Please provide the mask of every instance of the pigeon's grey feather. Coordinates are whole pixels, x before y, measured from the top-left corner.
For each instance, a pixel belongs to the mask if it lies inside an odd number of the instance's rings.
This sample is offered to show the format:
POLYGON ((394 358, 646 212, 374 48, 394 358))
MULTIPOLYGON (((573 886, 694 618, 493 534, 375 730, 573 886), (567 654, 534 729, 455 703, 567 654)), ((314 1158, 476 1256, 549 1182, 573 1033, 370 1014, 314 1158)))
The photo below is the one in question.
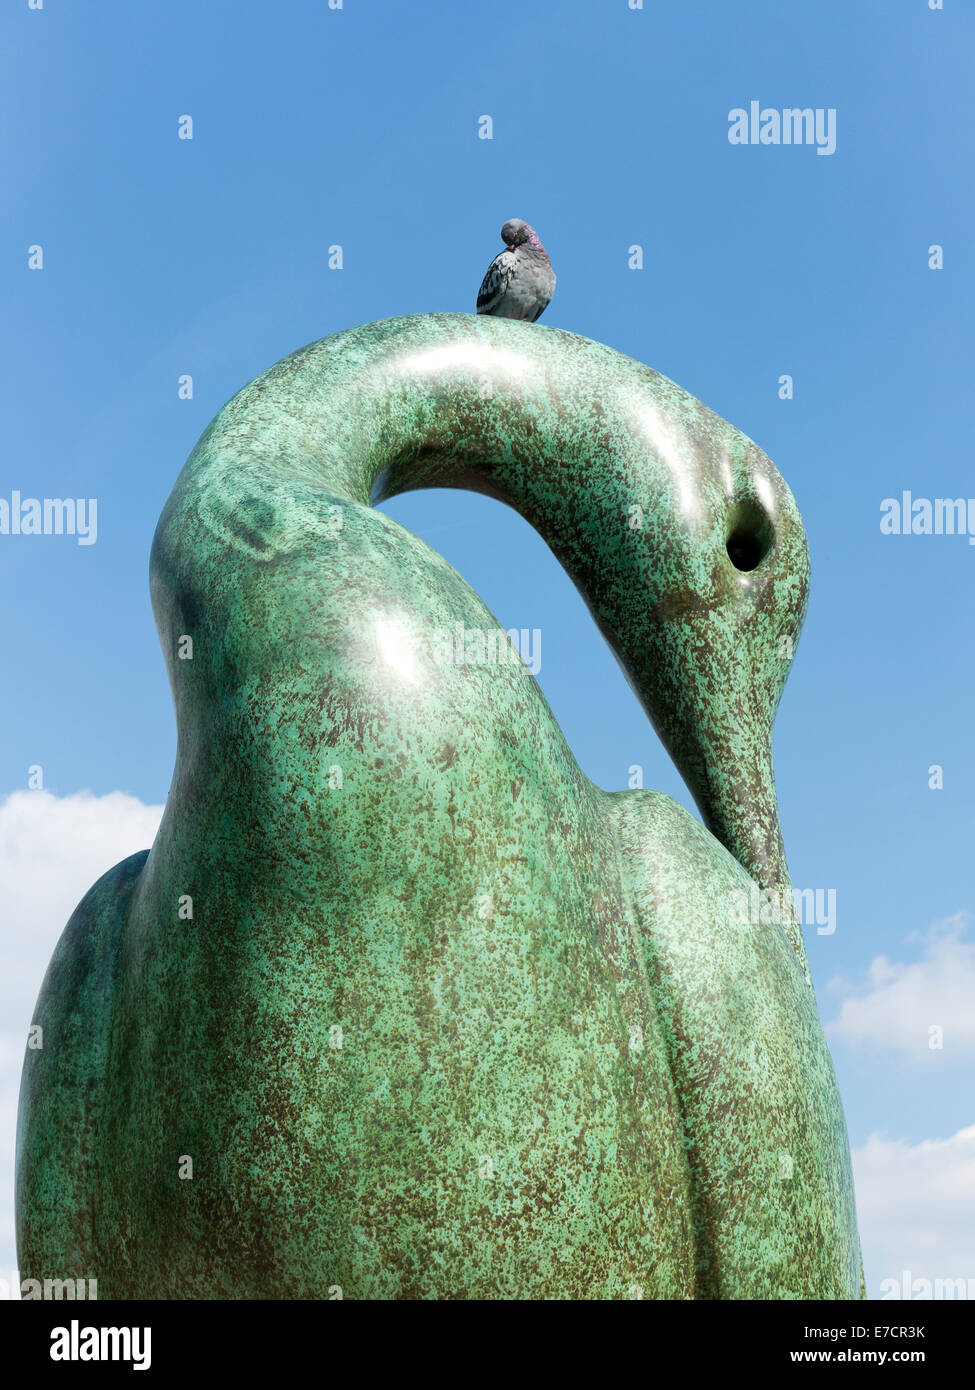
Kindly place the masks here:
POLYGON ((486 273, 477 297, 476 306, 478 314, 492 314, 507 292, 515 265, 515 253, 506 249, 493 260, 486 273))
POLYGON ((504 224, 501 234, 507 248, 492 261, 482 283, 476 302, 477 313, 535 322, 550 301, 555 287, 556 279, 546 252, 534 228, 520 219, 512 219, 504 224))

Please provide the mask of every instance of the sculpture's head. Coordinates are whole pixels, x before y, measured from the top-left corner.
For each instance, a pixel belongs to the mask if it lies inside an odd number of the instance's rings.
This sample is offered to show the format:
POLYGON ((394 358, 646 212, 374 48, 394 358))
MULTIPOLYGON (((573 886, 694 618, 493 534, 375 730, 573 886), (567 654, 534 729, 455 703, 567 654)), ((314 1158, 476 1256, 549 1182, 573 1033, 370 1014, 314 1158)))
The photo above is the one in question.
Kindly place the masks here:
POLYGON ((627 478, 626 491, 632 498, 622 567, 615 565, 608 586, 593 575, 593 610, 650 717, 690 789, 709 828, 763 888, 788 889, 788 877, 780 831, 772 764, 772 726, 805 614, 809 574, 808 550, 804 528, 793 496, 774 466, 757 445, 688 397, 679 410, 637 410, 630 423, 637 443, 642 433, 653 464, 627 478))

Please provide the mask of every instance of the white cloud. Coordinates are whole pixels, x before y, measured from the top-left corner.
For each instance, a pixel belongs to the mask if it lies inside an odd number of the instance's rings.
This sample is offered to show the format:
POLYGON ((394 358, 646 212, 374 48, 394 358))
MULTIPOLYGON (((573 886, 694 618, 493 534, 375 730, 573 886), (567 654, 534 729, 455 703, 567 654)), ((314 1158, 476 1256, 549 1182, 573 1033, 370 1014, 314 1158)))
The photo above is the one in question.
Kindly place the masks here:
POLYGON ((26 1035, 42 979, 56 943, 75 907, 95 881, 115 863, 152 844, 163 810, 119 791, 97 797, 87 791, 60 798, 47 791, 17 791, 0 802, 0 1095, 0 1281, 9 1280, 15 1261, 13 1210, 13 1182, 17 1101, 26 1035))
POLYGON ((922 938, 923 958, 911 963, 892 962, 882 955, 873 959, 866 973, 865 986, 859 991, 841 979, 830 982, 831 993, 846 994, 836 1018, 826 1025, 829 1037, 856 1046, 869 1046, 902 1052, 919 1060, 931 1056, 933 1049, 944 1061, 970 1059, 975 1052, 975 1010, 971 1007, 975 992, 975 943, 965 940, 966 920, 961 913, 935 926, 922 938), (940 1050, 931 1047, 940 1040, 940 1050))
POLYGON ((859 1224, 869 1298, 891 1297, 895 1290, 881 1281, 894 1279, 899 1296, 928 1297, 975 1297, 975 1125, 944 1139, 926 1140, 916 1145, 874 1134, 853 1155, 859 1224), (940 1296, 936 1281, 965 1280, 965 1289, 941 1287, 940 1296))

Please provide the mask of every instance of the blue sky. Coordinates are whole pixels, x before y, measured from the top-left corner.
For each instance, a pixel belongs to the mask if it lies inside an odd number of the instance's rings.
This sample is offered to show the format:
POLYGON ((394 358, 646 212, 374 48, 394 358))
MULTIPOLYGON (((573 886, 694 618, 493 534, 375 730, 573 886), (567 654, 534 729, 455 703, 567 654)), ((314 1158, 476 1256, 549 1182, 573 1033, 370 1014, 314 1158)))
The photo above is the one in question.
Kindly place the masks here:
MULTIPOLYGON (((0 495, 97 497, 98 543, 84 548, 68 537, 0 537, 6 661, 0 683, 0 797, 25 789, 32 764, 55 796, 123 791, 152 807, 166 800, 176 733, 148 598, 148 552, 157 516, 183 462, 218 406, 264 367, 306 342, 368 320, 430 310, 469 310, 506 218, 519 215, 538 227, 560 279, 544 321, 605 342, 670 376, 761 444, 795 491, 809 534, 814 575, 810 611, 777 722, 777 772, 787 850, 796 884, 837 890, 837 932, 807 940, 823 1018, 847 1018, 831 1035, 854 1149, 879 1133, 917 1156, 975 1123, 973 1030, 944 984, 975 980, 973 870, 972 602, 975 552, 963 536, 882 536, 882 498, 974 496, 970 420, 973 189, 970 69, 975 12, 960 0, 932 12, 926 0, 712 3, 543 0, 508 9, 481 3, 294 0, 265 4, 101 0, 91 7, 13 0, 1 18, 4 195, 0 256, 7 329, 2 340, 0 495), (729 144, 728 112, 755 99, 765 107, 836 108, 837 149, 729 144), (946 1028, 943 1049, 928 1048, 923 1019, 946 1028), (44 270, 27 269, 27 247, 43 245, 44 270), (194 400, 177 399, 180 374, 194 376, 194 400), (344 268, 328 270, 327 247, 342 244, 344 268), (944 246, 944 269, 929 270, 928 246, 944 246), (480 115, 493 116, 493 140, 476 138, 480 115), (643 246, 644 270, 627 268, 630 245, 643 246), (176 138, 182 114, 193 116, 193 141, 176 138), (779 399, 778 378, 794 377, 794 400, 779 399), (930 765, 943 766, 943 790, 928 789, 930 765)), ((541 684, 584 770, 604 788, 623 787, 630 764, 643 764, 645 784, 690 801, 569 582, 528 525, 498 505, 463 493, 412 494, 386 509, 444 553, 506 625, 543 630, 541 684)), ((875 1283, 888 1255, 867 1253, 875 1283)), ((21 1026, 13 1003, 0 1026, 21 1026)))

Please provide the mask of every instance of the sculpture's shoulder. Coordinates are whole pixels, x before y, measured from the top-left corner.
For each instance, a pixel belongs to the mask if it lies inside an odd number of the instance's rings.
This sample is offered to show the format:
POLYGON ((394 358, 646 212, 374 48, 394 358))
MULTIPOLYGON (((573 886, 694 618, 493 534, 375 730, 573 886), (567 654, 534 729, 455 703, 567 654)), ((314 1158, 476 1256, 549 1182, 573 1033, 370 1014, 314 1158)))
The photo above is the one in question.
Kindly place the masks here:
POLYGON ((650 976, 664 983, 673 1008, 687 1015, 694 1014, 709 1034, 716 1028, 723 1036, 723 1049, 732 1055, 754 1030, 780 1031, 784 1040, 793 1035, 797 1017, 813 1031, 819 1026, 815 997, 783 924, 751 910, 757 895, 754 879, 696 818, 664 793, 639 791, 615 794, 610 800, 612 822, 630 914, 636 920, 650 976))
POLYGON ((612 825, 624 866, 638 896, 649 906, 651 899, 656 913, 679 903, 711 906, 722 912, 729 896, 749 889, 753 881, 741 865, 694 816, 670 796, 652 789, 612 793, 607 799, 612 825))
POLYGON ((111 998, 115 982, 115 961, 120 935, 128 918, 132 897, 149 854, 145 849, 112 867, 93 885, 72 914, 58 942, 43 981, 32 1020, 39 1045, 28 1049, 22 1081, 21 1122, 29 1119, 34 1095, 49 1094, 50 1086, 72 1088, 103 1062, 108 1030, 111 998))
POLYGON ((113 955, 119 932, 126 917, 131 896, 149 855, 149 850, 143 850, 118 863, 98 879, 73 912, 57 944, 40 991, 37 1008, 48 1013, 65 1008, 75 1010, 84 998, 91 999, 107 981, 104 974, 111 966, 106 956, 113 955))
POLYGON ((54 1267, 62 1277, 82 1277, 91 1272, 91 1183, 98 1152, 99 1100, 105 1098, 100 1083, 106 1067, 111 1036, 117 947, 149 851, 142 851, 115 865, 93 885, 71 916, 57 944, 37 999, 21 1082, 17 1140, 18 1246, 21 1272, 30 1277, 47 1275, 54 1267), (58 1250, 61 1262, 49 1268, 51 1250, 58 1250))

